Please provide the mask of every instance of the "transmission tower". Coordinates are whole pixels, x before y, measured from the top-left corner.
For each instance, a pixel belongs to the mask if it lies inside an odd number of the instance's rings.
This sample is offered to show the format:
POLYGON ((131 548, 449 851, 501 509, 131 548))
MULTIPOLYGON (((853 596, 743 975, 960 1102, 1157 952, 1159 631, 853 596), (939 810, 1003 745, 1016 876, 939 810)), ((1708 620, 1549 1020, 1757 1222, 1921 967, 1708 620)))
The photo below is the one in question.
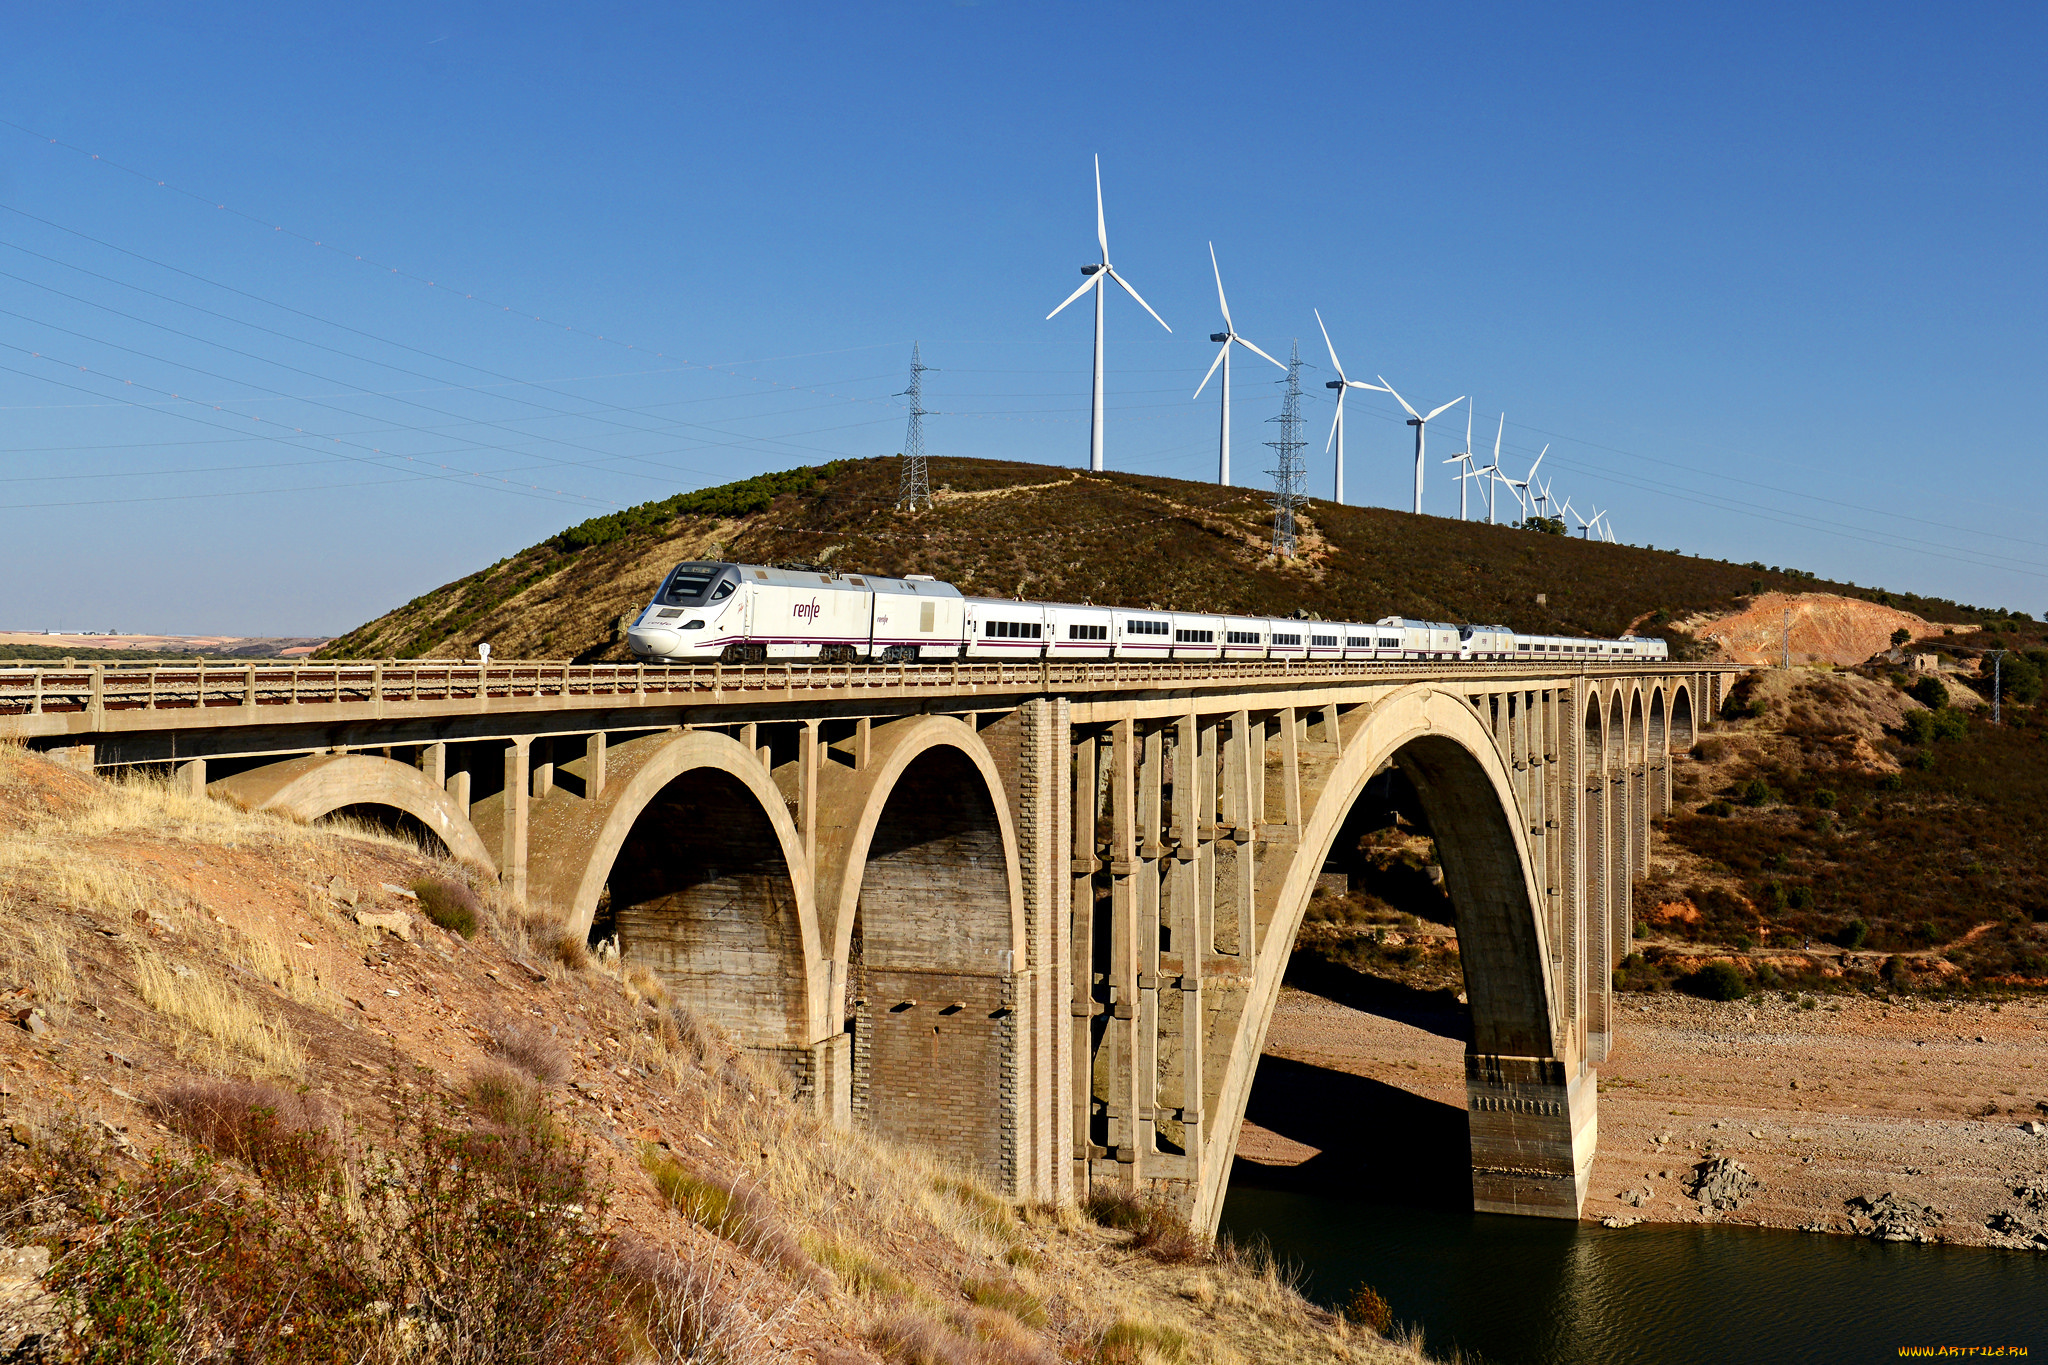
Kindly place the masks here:
POLYGON ((903 453, 897 509, 930 509, 931 497, 921 418, 928 414, 921 404, 922 374, 934 368, 922 365, 918 343, 914 342, 910 387, 900 395, 911 399, 905 448, 903 453))
POLYGON ((1292 350, 1286 379, 1282 412, 1268 421, 1280 423, 1280 439, 1264 443, 1278 452, 1278 467, 1270 471, 1274 480, 1274 492, 1270 505, 1274 508, 1273 551, 1277 557, 1292 557, 1296 548, 1296 508, 1304 502, 1303 486, 1305 473, 1300 453, 1305 443, 1301 438, 1302 420, 1300 409, 1301 391, 1299 379, 1301 364, 1297 340, 1292 350))

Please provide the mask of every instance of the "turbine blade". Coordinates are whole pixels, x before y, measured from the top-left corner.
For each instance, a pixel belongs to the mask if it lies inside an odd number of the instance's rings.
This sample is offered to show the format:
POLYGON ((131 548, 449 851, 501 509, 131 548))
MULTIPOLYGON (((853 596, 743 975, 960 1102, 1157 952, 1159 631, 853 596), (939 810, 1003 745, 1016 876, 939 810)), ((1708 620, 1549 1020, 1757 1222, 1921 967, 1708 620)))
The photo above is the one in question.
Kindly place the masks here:
POLYGON ((1171 333, 1172 330, 1141 296, 1112 268, 1105 266, 1101 273, 1110 276, 1164 328, 1171 333))
POLYGON ((1213 377, 1228 351, 1229 343, 1227 339, 1218 352, 1203 380, 1191 398, 1198 398, 1211 377, 1213 377))
POLYGON ((1472 425, 1472 408, 1468 404, 1468 415, 1467 438, 1465 445, 1466 452, 1470 452, 1471 447, 1472 425))
POLYGON ((1494 459, 1496 466, 1499 460, 1501 443, 1504 432, 1504 411, 1500 416, 1500 422, 1498 427, 1494 449, 1494 459))
POLYGON ((1089 277, 1077 290, 1047 315, 1047 321, 1084 294, 1090 289, 1098 286, 1102 277, 1099 273, 1089 277))
POLYGON ((1464 395, 1433 410, 1424 421, 1431 420, 1436 416, 1454 406, 1458 403, 1464 401, 1464 395))
POLYGON ((1389 388, 1361 381, 1354 381, 1346 379, 1344 383, 1348 387, 1381 392, 1393 392, 1389 388))
POLYGON ((1217 264, 1212 241, 1208 246, 1212 259, 1212 272, 1214 273, 1219 295, 1219 305, 1226 324, 1226 332, 1234 332, 1234 325, 1231 318, 1220 277, 1220 268, 1217 264))
POLYGON ((1288 366, 1278 361, 1249 341, 1241 337, 1232 336, 1235 341, 1271 363, 1284 370, 1288 366))
POLYGON ((1382 376, 1376 376, 1384 390, 1392 394, 1411 417, 1421 420, 1420 415, 1382 376))
POLYGON ((1331 450, 1340 425, 1345 389, 1339 388, 1332 425, 1329 435, 1326 439, 1326 454, 1331 450))
POLYGON ((1098 224, 1098 238, 1102 253, 1102 259, 1106 266, 1109 259, 1106 237, 1106 222, 1104 213, 1100 177, 1099 153, 1094 158, 1098 224))
POLYGON ((1352 383, 1345 374, 1334 350, 1334 346, 1329 337, 1326 326, 1320 316, 1319 310, 1313 310, 1315 314, 1320 329, 1325 339, 1333 365, 1340 379, 1347 384, 1352 383))
POLYGON ((1534 478, 1536 470, 1540 465, 1545 455, 1547 455, 1548 443, 1546 443, 1536 460, 1532 465, 1529 475, 1530 480, 1534 478))

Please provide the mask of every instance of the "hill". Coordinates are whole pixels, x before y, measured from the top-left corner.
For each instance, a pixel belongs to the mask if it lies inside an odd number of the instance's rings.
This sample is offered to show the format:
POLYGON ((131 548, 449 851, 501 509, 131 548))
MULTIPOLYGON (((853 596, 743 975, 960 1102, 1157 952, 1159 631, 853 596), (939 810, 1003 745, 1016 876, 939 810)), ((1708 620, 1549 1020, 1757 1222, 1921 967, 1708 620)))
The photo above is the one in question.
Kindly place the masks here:
POLYGON ((1212 1360, 1403 1361, 1419 1356, 1303 1302, 1267 1260, 1203 1246, 1152 1208, 1104 1203, 1101 1227, 1071 1210, 1018 1209, 921 1155, 827 1126, 709 1024, 668 1001, 658 982, 513 915, 461 868, 366 827, 309 828, 184 794, 153 780, 95 781, 13 746, 0 746, 0 965, 10 1025, 0 1031, 0 1359, 27 1361, 513 1361, 869 1365, 878 1360, 1014 1365, 1212 1360))
POLYGON ((1264 492, 1139 475, 968 459, 932 459, 934 506, 912 514, 894 506, 900 461, 890 457, 795 469, 678 496, 589 521, 405 604, 329 643, 317 658, 465 656, 486 639, 500 658, 625 659, 619 618, 639 611, 672 563, 691 558, 814 564, 881 574, 930 573, 975 594, 1361 620, 1391 615, 1504 624, 1527 632, 1612 635, 1634 626, 1685 646, 1692 638, 1673 623, 1714 619, 1763 592, 1841 594, 1948 623, 1999 620, 2005 615, 1899 592, 1825 582, 1796 569, 1737 564, 1664 550, 1598 543, 1502 526, 1311 500, 1304 512, 1300 554, 1279 562, 1269 552, 1271 514, 1264 492))

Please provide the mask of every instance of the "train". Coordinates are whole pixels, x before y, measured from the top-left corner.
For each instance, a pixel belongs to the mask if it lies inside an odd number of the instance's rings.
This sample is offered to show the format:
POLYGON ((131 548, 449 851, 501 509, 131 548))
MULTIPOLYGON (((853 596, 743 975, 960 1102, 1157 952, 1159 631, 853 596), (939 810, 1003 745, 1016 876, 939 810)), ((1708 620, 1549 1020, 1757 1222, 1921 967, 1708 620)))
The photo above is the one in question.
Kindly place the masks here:
POLYGON ((927 575, 882 575, 695 561, 675 565, 627 633, 630 650, 641 661, 668 663, 910 663, 943 660, 1255 660, 1533 662, 1660 660, 1669 657, 1664 641, 1626 635, 1612 639, 1519 634, 1502 625, 1466 625, 1391 617, 1368 623, 1191 612, 966 596, 953 585, 927 575))

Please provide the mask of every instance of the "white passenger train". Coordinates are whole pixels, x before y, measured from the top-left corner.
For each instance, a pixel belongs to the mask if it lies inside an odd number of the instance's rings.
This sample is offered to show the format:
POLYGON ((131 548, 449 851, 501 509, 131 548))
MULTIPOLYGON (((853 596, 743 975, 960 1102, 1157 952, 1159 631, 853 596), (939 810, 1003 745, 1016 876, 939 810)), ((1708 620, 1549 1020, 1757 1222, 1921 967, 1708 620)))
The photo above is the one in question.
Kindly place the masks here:
POLYGON ((1521 635, 1499 625, 1458 625, 1390 617, 1371 624, 1196 613, 971 597, 925 574, 901 578, 690 561, 674 567, 627 635, 635 657, 654 662, 906 662, 943 659, 1334 660, 1541 661, 1665 659, 1665 642, 1631 636, 1609 639, 1521 635))

